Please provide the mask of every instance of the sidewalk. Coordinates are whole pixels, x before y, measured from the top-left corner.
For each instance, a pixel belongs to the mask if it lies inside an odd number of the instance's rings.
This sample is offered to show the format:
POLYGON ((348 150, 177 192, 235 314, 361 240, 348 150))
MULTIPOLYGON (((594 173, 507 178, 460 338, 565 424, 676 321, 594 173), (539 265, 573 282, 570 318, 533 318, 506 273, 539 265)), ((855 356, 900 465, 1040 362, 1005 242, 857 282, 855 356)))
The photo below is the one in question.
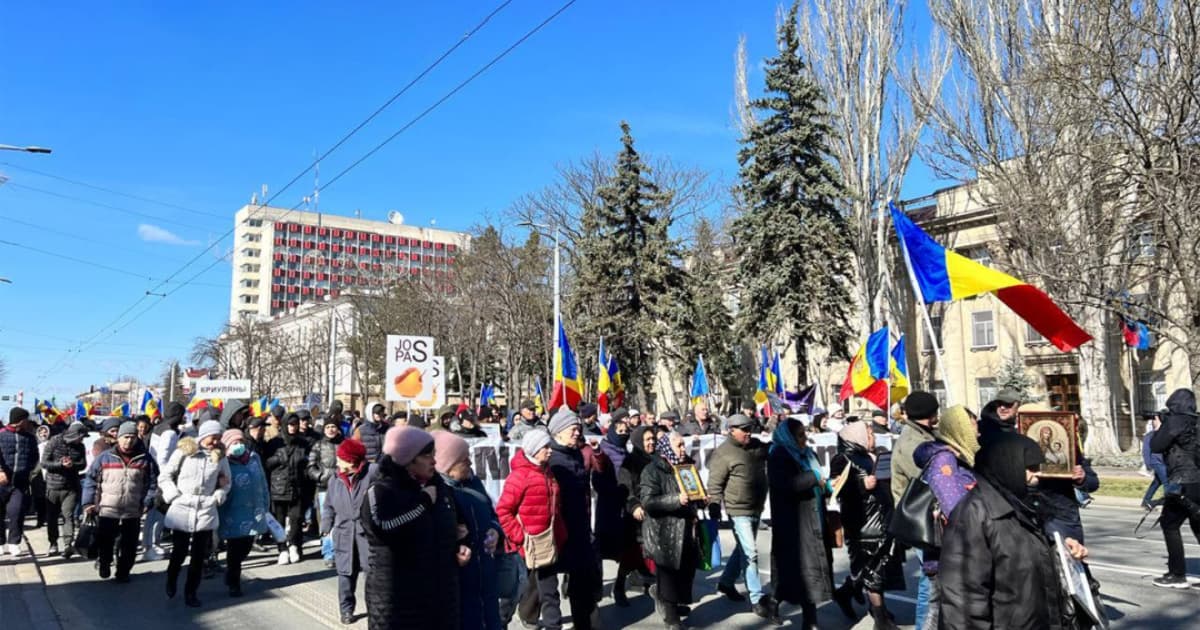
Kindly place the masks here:
POLYGON ((62 627, 48 598, 42 576, 36 561, 32 555, 27 536, 23 547, 25 551, 22 556, 15 558, 9 555, 0 556, 0 619, 4 620, 5 630, 61 630, 62 627))

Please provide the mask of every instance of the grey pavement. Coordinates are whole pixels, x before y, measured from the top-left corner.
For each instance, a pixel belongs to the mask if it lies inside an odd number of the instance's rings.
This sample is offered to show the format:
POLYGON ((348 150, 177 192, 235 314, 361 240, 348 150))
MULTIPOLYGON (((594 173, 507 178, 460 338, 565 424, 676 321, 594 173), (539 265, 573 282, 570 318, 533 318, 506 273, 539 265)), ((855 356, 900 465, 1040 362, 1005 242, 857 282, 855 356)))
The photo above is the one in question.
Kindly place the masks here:
MULTIPOLYGON (((181 595, 169 601, 163 591, 166 561, 137 563, 131 584, 104 583, 97 577, 91 561, 25 556, 14 561, 9 555, 0 560, 0 619, 5 630, 131 626, 234 629, 278 626, 303 629, 340 627, 336 601, 336 580, 318 559, 309 559, 297 565, 275 566, 273 553, 254 553, 248 561, 244 582, 245 598, 229 599, 219 576, 203 582, 199 595, 205 606, 199 609, 184 608, 181 595)), ((1093 573, 1102 584, 1103 601, 1114 628, 1200 628, 1200 589, 1179 591, 1155 588, 1149 581, 1165 571, 1165 552, 1160 529, 1150 529, 1137 538, 1132 530, 1143 511, 1112 501, 1094 504, 1083 511, 1093 573)), ((749 611, 748 605, 731 602, 715 592, 719 570, 698 575, 695 590, 697 601, 688 620, 692 627, 769 628, 749 611)), ((601 603, 601 616, 606 628, 661 629, 649 598, 630 587, 630 608, 618 609, 607 596, 601 603)), ((908 590, 888 594, 888 606, 902 626, 913 626, 917 565, 912 559, 906 565, 908 590)), ((819 609, 820 629, 872 628, 869 618, 851 623, 830 602, 819 609)), ((1200 546, 1185 528, 1189 576, 1200 581, 1200 546)), ((46 545, 44 528, 27 532, 31 546, 44 555, 46 545)), ((840 582, 848 568, 844 551, 835 551, 835 578, 840 582)), ((760 557, 769 558, 771 531, 760 532, 760 557)), ((799 610, 783 610, 789 626, 799 624, 799 610)), ((722 531, 722 543, 726 556, 732 547, 731 532, 722 531)), ((605 562, 606 587, 611 587, 615 565, 605 562)), ((310 541, 309 558, 318 556, 310 541)), ((364 613, 360 587, 359 614, 364 613)), ((366 627, 365 619, 351 627, 366 627)))

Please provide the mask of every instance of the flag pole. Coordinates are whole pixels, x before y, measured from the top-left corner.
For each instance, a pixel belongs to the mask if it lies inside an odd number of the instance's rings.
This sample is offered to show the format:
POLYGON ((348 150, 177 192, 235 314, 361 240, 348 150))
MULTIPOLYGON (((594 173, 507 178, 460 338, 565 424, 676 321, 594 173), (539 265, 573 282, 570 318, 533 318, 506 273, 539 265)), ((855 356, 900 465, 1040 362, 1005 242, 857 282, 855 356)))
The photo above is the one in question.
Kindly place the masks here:
MULTIPOLYGON (((952 393, 954 391, 949 380, 942 357, 942 353, 938 339, 929 316, 928 309, 918 282, 906 244, 903 238, 897 235, 897 239, 903 256, 913 293, 923 320, 933 348, 934 356, 945 389, 947 406, 953 403, 954 397, 952 393)), ((890 208, 893 201, 889 198, 888 203, 890 208)))

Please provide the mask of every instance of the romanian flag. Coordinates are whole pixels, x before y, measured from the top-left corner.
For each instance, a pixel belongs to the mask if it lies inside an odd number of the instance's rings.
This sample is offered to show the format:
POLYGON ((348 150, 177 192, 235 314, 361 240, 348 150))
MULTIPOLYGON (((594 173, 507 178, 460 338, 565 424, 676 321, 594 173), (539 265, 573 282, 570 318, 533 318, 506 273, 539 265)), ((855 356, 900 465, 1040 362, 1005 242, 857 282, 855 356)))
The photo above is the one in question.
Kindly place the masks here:
POLYGON ((551 396, 548 408, 553 409, 564 405, 573 410, 577 409, 581 401, 581 395, 582 389, 578 367, 574 354, 569 344, 561 319, 559 323, 558 338, 554 362, 555 370, 551 396))
POLYGON ((599 340, 598 359, 597 402, 599 409, 602 413, 608 413, 610 408, 609 399, 610 392, 613 392, 614 388, 613 378, 609 371, 610 358, 605 348, 603 337, 599 340))
POLYGON ((125 402, 115 406, 110 412, 110 416, 123 418, 131 416, 131 406, 129 402, 125 402))
POLYGON ((784 384, 780 364, 780 355, 777 350, 773 355, 770 371, 768 377, 774 393, 780 396, 784 395, 784 384))
POLYGON ((1151 334, 1145 322, 1141 321, 1135 321, 1122 316, 1121 318, 1122 328, 1122 336, 1127 346, 1140 350, 1149 350, 1153 343, 1151 334))
POLYGON ((536 412, 540 415, 545 413, 544 404, 544 395, 542 385, 539 378, 535 377, 534 388, 534 397, 533 401, 536 408, 536 412))
POLYGON ((74 416, 79 419, 90 416, 92 409, 92 405, 81 399, 77 401, 74 412, 74 416))
POLYGON ((691 394, 692 405, 706 399, 710 392, 707 374, 702 355, 700 355, 693 375, 691 394))
POLYGON ((40 417, 47 422, 55 423, 62 419, 63 414, 56 409, 52 404, 47 401, 35 399, 35 409, 40 417))
POLYGON ((843 401, 854 395, 864 398, 881 408, 886 408, 889 391, 887 380, 890 373, 890 362, 888 329, 886 326, 871 334, 867 341, 861 346, 852 360, 845 380, 839 394, 839 401, 843 401))
POLYGON ((992 293, 1033 328, 1062 351, 1067 352, 1092 339, 1042 291, 1013 277, 980 264, 941 246, 893 205, 889 204, 892 218, 911 276, 914 289, 919 291, 925 303, 959 300, 986 293, 992 293))
POLYGON ((185 409, 189 412, 195 412, 205 408, 208 404, 207 400, 196 398, 198 397, 193 397, 189 402, 185 409))
POLYGON ((890 397, 892 401, 899 401, 905 398, 910 390, 910 382, 908 378, 908 371, 905 338, 902 334, 891 352, 890 381, 890 397))
POLYGON ((251 417, 262 417, 267 413, 264 409, 267 402, 265 396, 259 399, 250 402, 251 417))

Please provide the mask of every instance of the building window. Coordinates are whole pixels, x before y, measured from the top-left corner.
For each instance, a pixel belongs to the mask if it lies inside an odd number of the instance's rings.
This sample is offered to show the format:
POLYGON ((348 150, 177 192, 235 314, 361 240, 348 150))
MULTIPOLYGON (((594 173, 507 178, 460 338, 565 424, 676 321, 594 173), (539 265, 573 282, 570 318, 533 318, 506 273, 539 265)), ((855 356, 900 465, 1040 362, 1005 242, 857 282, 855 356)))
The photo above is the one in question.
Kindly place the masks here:
POLYGON ((978 408, 981 409, 989 402, 995 399, 998 389, 994 378, 980 378, 976 380, 979 394, 978 408))
POLYGON ((1139 371, 1139 378, 1137 396, 1137 402, 1141 410, 1157 410, 1165 407, 1168 395, 1165 374, 1162 370, 1139 371))
MULTIPOLYGON (((929 317, 931 326, 937 338, 937 345, 940 346, 942 338, 942 333, 943 317, 940 313, 936 314, 930 313, 929 317)), ((930 336, 928 327, 923 327, 923 351, 928 352, 933 352, 935 345, 930 336)))
POLYGON ((264 222, 260 219, 249 219, 247 223, 251 227, 261 227, 264 222))
POLYGON ((946 408, 947 404, 945 384, 941 381, 931 381, 930 388, 931 392, 937 400, 940 408, 946 408))
POLYGON ((985 311, 977 311, 972 313, 972 348, 990 348, 995 347, 994 322, 994 313, 990 310, 985 311))
POLYGON ((985 266, 992 266, 992 259, 990 252, 986 246, 977 246, 966 249, 963 253, 963 255, 976 262, 985 266))
POLYGON ((1027 345, 1044 344, 1048 343, 1047 339, 1026 322, 1025 328, 1026 338, 1027 345))

